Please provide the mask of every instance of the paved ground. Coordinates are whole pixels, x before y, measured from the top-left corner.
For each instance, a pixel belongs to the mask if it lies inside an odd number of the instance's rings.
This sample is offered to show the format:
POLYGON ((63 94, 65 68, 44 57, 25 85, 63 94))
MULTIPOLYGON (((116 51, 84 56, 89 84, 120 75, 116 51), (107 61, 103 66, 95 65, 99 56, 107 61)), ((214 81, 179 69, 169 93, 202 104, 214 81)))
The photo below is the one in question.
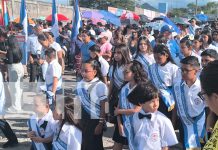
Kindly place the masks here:
MULTIPOLYGON (((26 132, 28 131, 27 124, 26 125, 27 120, 30 116, 32 114, 33 106, 32 107, 33 101, 33 97, 35 94, 33 90, 28 84, 28 79, 25 79, 24 84, 23 106, 24 112, 15 114, 6 114, 6 118, 12 127, 18 138, 19 142, 19 143, 18 147, 9 149, 7 150, 16 150, 20 149, 25 150, 29 150, 30 146, 30 141, 26 136, 26 132)), ((64 76, 63 77, 64 82, 65 90, 66 93, 71 94, 71 92, 75 85, 75 77, 74 77, 72 72, 66 71, 64 76)), ((112 139, 111 138, 113 134, 113 131, 114 129, 112 124, 108 124, 108 128, 106 132, 104 134, 103 140, 105 149, 112 149, 113 143, 112 139)), ((0 148, 2 144, 6 142, 6 138, 4 138, 1 132, 0 130, 0 148)), ((178 145, 174 147, 173 146, 172 150, 180 150, 182 146, 178 145)), ((8 106, 10 102, 8 97, 6 106, 8 106)))

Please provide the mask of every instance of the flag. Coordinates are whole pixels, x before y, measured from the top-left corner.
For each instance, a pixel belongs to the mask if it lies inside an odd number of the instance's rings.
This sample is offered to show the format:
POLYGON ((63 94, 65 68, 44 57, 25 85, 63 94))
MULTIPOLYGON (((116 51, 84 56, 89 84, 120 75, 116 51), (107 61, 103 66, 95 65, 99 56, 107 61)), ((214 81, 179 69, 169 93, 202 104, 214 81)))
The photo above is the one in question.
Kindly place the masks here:
POLYGON ((22 34, 24 35, 24 39, 25 39, 22 44, 22 51, 23 57, 22 64, 25 64, 26 66, 27 62, 27 57, 28 59, 27 52, 27 44, 26 46, 28 35, 28 18, 27 13, 25 0, 23 0, 21 1, 20 12, 20 24, 24 25, 23 26, 23 32, 22 34))
POLYGON ((163 19, 164 22, 171 26, 176 33, 179 34, 182 32, 180 30, 175 23, 171 21, 168 17, 164 16, 163 19))
POLYGON ((56 0, 53 0, 52 5, 52 27, 51 31, 54 35, 54 36, 57 41, 58 36, 59 38, 59 34, 58 19, 56 5, 56 0))
POLYGON ((74 39, 79 33, 79 28, 82 27, 82 21, 80 12, 79 8, 79 4, 78 0, 74 0, 74 12, 73 25, 72 30, 71 39, 74 39))
POLYGON ((2 4, 3 14, 4 26, 8 26, 9 22, 9 15, 7 7, 7 2, 4 0, 2 0, 2 4))

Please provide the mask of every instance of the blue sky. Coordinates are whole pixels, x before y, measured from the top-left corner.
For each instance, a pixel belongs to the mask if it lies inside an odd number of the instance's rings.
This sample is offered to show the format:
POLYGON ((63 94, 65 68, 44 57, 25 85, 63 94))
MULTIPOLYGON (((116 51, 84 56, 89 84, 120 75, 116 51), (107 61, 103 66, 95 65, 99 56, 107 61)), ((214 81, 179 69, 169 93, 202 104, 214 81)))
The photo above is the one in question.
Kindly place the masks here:
MULTIPOLYGON (((196 0, 140 0, 138 1, 145 2, 146 2, 157 8, 158 8, 158 3, 162 2, 160 3, 162 3, 166 2, 168 5, 168 7, 169 9, 174 8, 186 7, 188 3, 193 3, 191 2, 195 3, 196 0)), ((212 1, 218 2, 218 0, 198 0, 198 4, 200 5, 204 5, 208 3, 209 2, 214 2, 212 1)))
MULTIPOLYGON (((165 2, 168 3, 168 7, 169 9, 171 8, 175 8, 186 7, 187 4, 192 2, 195 3, 195 0, 137 0, 141 2, 141 3, 146 2, 157 8, 158 8, 158 3, 160 3, 161 1, 161 3, 165 2)), ((214 1, 218 2, 218 0, 198 0, 198 4, 201 5, 203 5, 207 3, 207 2, 211 2, 214 1)), ((58 4, 66 4, 70 1, 68 0, 56 0, 58 4)), ((52 2, 52 0, 37 0, 39 1, 52 2)))

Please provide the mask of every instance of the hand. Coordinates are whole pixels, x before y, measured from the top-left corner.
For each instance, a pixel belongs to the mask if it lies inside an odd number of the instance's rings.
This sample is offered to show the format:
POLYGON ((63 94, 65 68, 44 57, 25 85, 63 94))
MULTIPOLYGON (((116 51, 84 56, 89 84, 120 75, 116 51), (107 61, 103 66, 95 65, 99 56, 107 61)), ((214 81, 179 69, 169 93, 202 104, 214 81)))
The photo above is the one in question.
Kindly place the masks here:
POLYGON ((94 133, 96 135, 100 135, 102 133, 103 127, 103 123, 99 123, 96 127, 94 133))
POLYGON ((124 134, 124 132, 123 125, 119 125, 118 127, 119 133, 122 137, 124 134))
POLYGON ((117 107, 115 107, 114 114, 115 116, 119 115, 119 108, 117 107))
POLYGON ((31 140, 37 143, 42 143, 43 142, 43 138, 39 137, 35 137, 31 138, 31 140))
POLYGON ((28 138, 32 138, 36 136, 35 131, 29 131, 31 132, 27 132, 27 136, 28 138))
POLYGON ((209 127, 206 127, 206 131, 209 132, 211 132, 212 134, 213 128, 209 127))

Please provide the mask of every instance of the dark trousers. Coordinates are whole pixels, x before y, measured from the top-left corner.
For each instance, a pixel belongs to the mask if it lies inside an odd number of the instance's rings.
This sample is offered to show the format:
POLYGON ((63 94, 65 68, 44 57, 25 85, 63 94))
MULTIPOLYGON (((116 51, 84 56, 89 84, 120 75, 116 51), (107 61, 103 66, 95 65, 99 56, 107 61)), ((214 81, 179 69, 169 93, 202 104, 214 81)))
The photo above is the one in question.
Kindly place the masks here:
POLYGON ((99 124, 99 119, 91 119, 89 114, 83 109, 82 110, 82 119, 80 120, 80 124, 82 128, 82 146, 81 150, 104 150, 103 145, 102 135, 103 137, 103 130, 102 133, 100 135, 96 135, 94 134, 96 126, 99 124))
POLYGON ((9 141, 13 141, 11 142, 17 141, 17 138, 15 134, 12 130, 10 126, 7 122, 8 121, 4 120, 0 119, 0 128, 5 136, 8 140, 9 141))
POLYGON ((31 64, 30 65, 30 78, 29 82, 35 82, 37 78, 38 74, 38 65, 35 63, 31 64))

